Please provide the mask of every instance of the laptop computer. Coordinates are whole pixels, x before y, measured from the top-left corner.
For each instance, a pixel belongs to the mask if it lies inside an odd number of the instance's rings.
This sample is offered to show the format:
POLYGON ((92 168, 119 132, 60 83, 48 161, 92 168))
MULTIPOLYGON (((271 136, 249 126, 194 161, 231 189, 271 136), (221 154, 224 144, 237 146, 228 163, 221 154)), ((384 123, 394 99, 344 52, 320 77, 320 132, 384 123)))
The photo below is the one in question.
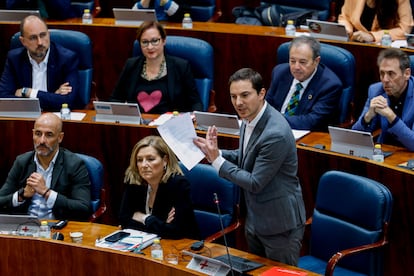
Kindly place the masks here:
POLYGON ((138 125, 141 124, 141 115, 140 110, 138 104, 134 103, 105 102, 103 101, 93 101, 93 104, 96 111, 95 121, 100 122, 122 123, 129 124, 134 124, 138 125))
POLYGON ((35 98, 0 98, 0 117, 6 117, 29 118, 38 118, 41 114, 41 110, 40 106, 39 99, 35 98))
POLYGON ((373 150, 374 146, 373 137, 370 132, 359 131, 350 129, 329 126, 328 129, 330 135, 331 141, 331 151, 342 153, 365 158, 372 159, 373 150))
POLYGON ((20 235, 31 236, 36 236, 38 233, 40 225, 40 221, 37 217, 28 215, 18 215, 4 214, 0 214, 0 232, 7 233, 11 233, 20 235))
POLYGON ((343 41, 348 41, 349 39, 345 26, 341 24, 333 22, 322 21, 313 19, 308 19, 306 20, 310 35, 316 38, 321 39, 325 39, 343 41))
POLYGON ((206 131, 209 126, 216 125, 218 132, 227 134, 236 135, 240 135, 240 124, 237 115, 232 115, 216 113, 204 112, 198 111, 194 111, 194 115, 196 120, 196 129, 206 131))
POLYGON ((157 21, 157 18, 154 9, 133 9, 117 8, 113 8, 113 11, 115 19, 115 25, 139 26, 145 21, 157 21))
POLYGON ((2 10, 4 9, 0 10, 0 21, 4 21, 19 22, 23 19, 29 15, 35 15, 40 16, 39 10, 2 10))

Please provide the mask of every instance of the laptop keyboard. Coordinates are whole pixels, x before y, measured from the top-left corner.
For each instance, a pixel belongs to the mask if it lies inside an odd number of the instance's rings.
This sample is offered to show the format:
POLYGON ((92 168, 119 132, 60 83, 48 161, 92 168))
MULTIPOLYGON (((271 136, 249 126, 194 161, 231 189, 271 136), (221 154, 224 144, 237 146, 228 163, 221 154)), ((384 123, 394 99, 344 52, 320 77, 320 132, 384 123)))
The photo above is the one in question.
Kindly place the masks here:
POLYGON ((222 255, 220 256, 214 258, 218 260, 219 260, 226 264, 230 266, 235 270, 240 272, 244 272, 252 270, 257 268, 263 266, 263 264, 251 261, 251 260, 236 256, 232 255, 230 255, 231 261, 231 266, 227 255, 222 255))

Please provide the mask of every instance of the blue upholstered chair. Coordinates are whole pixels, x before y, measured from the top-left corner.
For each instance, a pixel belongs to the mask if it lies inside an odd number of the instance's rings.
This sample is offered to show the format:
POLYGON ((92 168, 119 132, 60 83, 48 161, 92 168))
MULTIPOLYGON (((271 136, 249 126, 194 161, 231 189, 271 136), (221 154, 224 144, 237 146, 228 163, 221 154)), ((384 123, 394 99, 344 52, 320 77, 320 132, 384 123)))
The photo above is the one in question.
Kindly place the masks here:
POLYGON ((201 237, 207 242, 212 242, 223 236, 220 223, 220 217, 217 206, 214 200, 214 192, 218 195, 220 210, 225 234, 229 233, 240 226, 239 217, 239 187, 223 178, 220 177, 215 169, 211 165, 203 164, 198 164, 189 171, 180 163, 183 172, 191 184, 191 194, 197 222, 201 233, 201 237))
MULTIPOLYGON (((191 65, 196 84, 203 106, 203 110, 212 112, 216 111, 214 103, 213 78, 214 76, 214 58, 213 47, 207 42, 203 40, 191 37, 177 36, 167 36, 165 50, 167 54, 187 60, 191 65)), ((135 39, 133 46, 133 56, 137 56, 141 55, 141 48, 139 42, 135 39)))
MULTIPOLYGON (((351 110, 354 96, 355 82, 355 72, 356 70, 355 59, 352 53, 345 49, 325 43, 321 43, 321 63, 325 64, 329 68, 336 74, 341 81, 343 86, 343 90, 340 99, 338 108, 339 110, 339 116, 338 120, 339 124, 344 126, 351 125, 354 121, 351 110)), ((285 42, 278 47, 277 54, 277 64, 289 62, 289 48, 290 42, 285 42)))
POLYGON ((411 75, 414 75, 414 55, 411 55, 409 56, 410 60, 410 65, 411 71, 411 75))
POLYGON ((83 13, 85 9, 89 9, 92 15, 95 16, 101 11, 101 8, 99 0, 82 1, 78 0, 80 1, 71 1, 71 10, 73 15, 78 18, 82 17, 83 13))
MULTIPOLYGON (((79 108, 84 108, 90 101, 92 87, 93 67, 93 60, 92 43, 88 35, 81 32, 69 30, 53 29, 49 29, 50 33, 50 37, 51 41, 61 45, 66 48, 71 50, 77 53, 79 60, 79 72, 80 84, 79 93, 80 97, 78 100, 79 104, 79 108)), ((22 45, 19 39, 20 31, 12 36, 10 45, 11 49, 22 47, 22 45)))
POLYGON ((91 156, 83 154, 77 153, 77 154, 84 162, 88 171, 91 187, 91 208, 93 212, 92 216, 90 217, 89 221, 93 222, 97 220, 107 209, 105 201, 105 189, 103 188, 104 184, 104 175, 103 166, 101 162, 97 159, 91 156))
POLYGON ((191 17, 193 21, 217 21, 222 14, 221 7, 221 0, 191 0, 187 3, 190 5, 190 9, 191 17))
POLYGON ((280 6, 281 10, 286 13, 290 13, 302 11, 314 10, 318 12, 318 19, 324 21, 328 20, 331 15, 331 4, 332 0, 293 0, 262 0, 261 3, 264 4, 276 4, 280 6))
POLYGON ((319 182, 311 227, 310 250, 309 255, 300 257, 299 267, 324 275, 346 276, 357 275, 382 275, 383 267, 383 246, 388 243, 387 233, 392 211, 393 200, 392 195, 388 188, 373 180, 360 176, 338 171, 329 171, 322 176, 319 182))

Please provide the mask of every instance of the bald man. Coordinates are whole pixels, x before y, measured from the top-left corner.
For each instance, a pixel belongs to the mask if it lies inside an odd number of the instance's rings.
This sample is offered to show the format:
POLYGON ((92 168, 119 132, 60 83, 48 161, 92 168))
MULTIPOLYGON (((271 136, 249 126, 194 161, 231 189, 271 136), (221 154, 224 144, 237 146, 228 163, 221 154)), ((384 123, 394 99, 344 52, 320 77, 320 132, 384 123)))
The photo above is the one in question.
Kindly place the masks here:
POLYGON ((75 154, 59 146, 64 136, 61 119, 52 113, 43 113, 35 122, 33 130, 33 138, 34 150, 20 155, 16 159, 0 192, 0 212, 28 214, 44 219, 52 219, 87 220, 91 214, 90 205, 90 184, 87 170, 82 160, 75 154))
POLYGON ((40 18, 34 15, 30 15, 22 20, 20 27, 20 41, 23 46, 9 51, 6 60, 3 73, 0 79, 0 97, 38 98, 43 111, 59 111, 63 103, 67 103, 71 109, 79 109, 83 108, 79 94, 79 79, 78 68, 79 62, 77 54, 70 50, 50 41, 50 36, 48 28, 45 22, 40 18))

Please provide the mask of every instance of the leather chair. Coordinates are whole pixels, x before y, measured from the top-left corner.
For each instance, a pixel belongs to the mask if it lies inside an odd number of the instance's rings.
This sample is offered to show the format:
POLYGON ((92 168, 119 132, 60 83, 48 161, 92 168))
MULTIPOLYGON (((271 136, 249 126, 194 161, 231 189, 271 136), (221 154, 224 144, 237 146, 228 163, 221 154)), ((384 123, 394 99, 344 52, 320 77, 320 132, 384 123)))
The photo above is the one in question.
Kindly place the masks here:
POLYGON ((85 9, 89 9, 93 17, 97 16, 100 12, 101 8, 99 0, 83 1, 78 0, 80 1, 71 1, 71 10, 74 17, 78 18, 82 17, 83 13, 85 9))
MULTIPOLYGON (((203 106, 203 110, 212 112, 216 111, 214 100, 213 80, 214 76, 214 55, 212 46, 207 42, 203 40, 191 37, 177 36, 167 36, 165 50, 167 54, 188 60, 191 65, 196 84, 203 106)), ((133 46, 133 56, 138 56, 142 54, 139 42, 135 39, 133 46)))
POLYGON ((91 208, 93 213, 89 219, 89 221, 93 222, 97 220, 107 209, 105 201, 105 189, 103 188, 104 182, 104 175, 103 166, 101 162, 97 159, 91 156, 83 154, 77 153, 77 154, 84 162, 88 171, 91 187, 91 208))
POLYGON ((414 77, 414 55, 409 55, 410 61, 411 75, 413 75, 414 77))
POLYGON ((193 21, 218 21, 222 14, 221 7, 221 0, 193 0, 189 1, 191 17, 193 21))
POLYGON ((225 234, 232 232, 240 226, 239 215, 239 187, 223 178, 220 177, 215 169, 211 165, 203 164, 198 164, 189 171, 184 165, 180 164, 182 170, 191 185, 191 194, 197 222, 200 230, 202 239, 207 242, 213 242, 221 237, 225 234), (214 193, 217 193, 219 202, 220 215, 217 206, 214 200, 214 193), (223 232, 220 224, 222 220, 224 230, 223 232))
MULTIPOLYGON (((338 105, 339 113, 338 124, 345 127, 353 124, 354 120, 351 110, 353 103, 355 84, 355 74, 356 68, 354 56, 348 50, 335 46, 323 43, 320 43, 321 47, 320 53, 321 57, 321 63, 325 64, 329 68, 336 74, 341 81, 343 86, 343 90, 338 105)), ((289 48, 290 42, 285 42, 278 47, 277 54, 277 64, 289 62, 289 48)))
POLYGON ((383 248, 388 242, 388 231, 392 210, 393 200, 392 195, 388 188, 376 181, 360 176, 338 171, 329 171, 322 175, 319 182, 315 206, 312 217, 309 255, 300 257, 299 267, 319 274, 340 276, 345 275, 382 275, 383 267, 383 248))
POLYGON ((285 12, 285 13, 289 13, 305 11, 313 10, 317 11, 318 19, 321 20, 327 21, 331 15, 332 8, 331 5, 332 0, 319 0, 315 1, 305 0, 262 0, 261 3, 262 5, 275 4, 280 6, 281 10, 285 12))
MULTIPOLYGON (((80 97, 78 100, 78 109, 83 109, 90 102, 92 86, 93 68, 93 63, 92 42, 89 37, 89 36, 81 32, 69 30, 49 29, 50 33, 50 40, 77 53, 79 60, 79 74, 80 82, 79 93, 80 97)), ((10 44, 11 49, 22 47, 22 45, 19 39, 20 31, 12 36, 10 44)))

